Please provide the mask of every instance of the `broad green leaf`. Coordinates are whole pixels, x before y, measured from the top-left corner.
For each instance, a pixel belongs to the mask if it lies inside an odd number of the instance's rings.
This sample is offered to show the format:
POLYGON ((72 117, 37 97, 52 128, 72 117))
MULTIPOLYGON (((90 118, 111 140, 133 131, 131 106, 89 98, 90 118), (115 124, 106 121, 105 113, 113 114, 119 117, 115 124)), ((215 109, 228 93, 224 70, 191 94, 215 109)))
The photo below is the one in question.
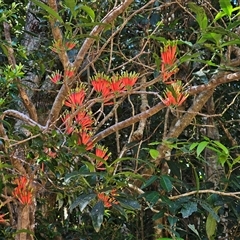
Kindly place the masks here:
POLYGON ((104 210, 104 206, 102 201, 100 201, 95 204, 90 213, 90 215, 92 220, 93 226, 96 232, 99 232, 101 226, 103 221, 104 210))
POLYGON ((188 224, 188 228, 192 231, 197 235, 199 239, 201 239, 199 234, 196 228, 195 229, 195 225, 191 224, 188 224))
POLYGON ((117 197, 116 198, 122 207, 130 210, 137 210, 141 209, 141 207, 139 203, 138 202, 138 201, 131 199, 129 199, 117 197))
POLYGON ((218 155, 218 162, 223 166, 226 162, 228 159, 228 155, 227 155, 223 153, 219 154, 218 155))
POLYGON ((197 152, 197 157, 199 157, 199 156, 209 143, 208 141, 203 141, 198 144, 196 152, 197 152))
POLYGON ((226 17, 226 13, 222 11, 219 11, 221 12, 217 12, 219 13, 215 16, 214 21, 216 21, 224 17, 225 15, 226 17))
POLYGON ((98 172, 89 173, 91 172, 89 172, 83 173, 78 171, 74 171, 70 173, 65 175, 64 181, 67 182, 68 182, 73 178, 77 177, 81 177, 96 176, 100 176, 105 174, 98 172))
POLYGON ((160 211, 157 213, 153 215, 152 220, 154 221, 158 219, 163 217, 165 212, 163 209, 162 211, 160 211))
POLYGON ((224 43, 220 45, 221 48, 232 45, 239 44, 240 44, 240 39, 234 39, 236 40, 229 41, 224 43))
POLYGON ((145 181, 141 187, 141 189, 143 189, 149 186, 154 182, 156 181, 158 177, 155 175, 151 176, 146 182, 145 181))
POLYGON ((150 156, 154 159, 158 159, 157 158, 159 155, 159 151, 155 149, 150 149, 149 154, 150 152, 150 156))
POLYGON ((192 143, 189 148, 190 152, 192 150, 197 146, 198 146, 199 143, 195 142, 196 143, 192 143))
POLYGON ((70 206, 70 210, 71 212, 74 208, 79 207, 81 212, 82 211, 83 211, 90 201, 96 197, 96 194, 95 193, 91 193, 89 194, 83 194, 81 195, 77 198, 76 199, 70 206))
POLYGON ((219 0, 219 3, 222 10, 228 17, 231 17, 233 9, 233 5, 232 7, 230 0, 219 0))
POLYGON ((159 200, 160 196, 159 192, 155 191, 152 191, 152 192, 144 194, 143 196, 147 202, 151 203, 151 205, 154 205, 159 200))
POLYGON ((213 143, 221 149, 222 149, 225 154, 228 155, 229 155, 229 150, 226 148, 228 147, 226 147, 221 143, 219 141, 215 141, 214 139, 213 143))
POLYGON ((43 9, 47 12, 52 16, 56 18, 58 20, 60 21, 58 22, 64 23, 64 22, 60 16, 58 15, 59 14, 47 5, 37 0, 31 0, 31 1, 43 9))
POLYGON ((167 218, 170 225, 170 226, 174 226, 178 220, 178 218, 174 216, 170 216, 170 214, 167 218))
POLYGON ((182 215, 183 218, 187 218, 188 217, 193 213, 197 211, 197 203, 195 202, 189 202, 184 204, 183 203, 182 207, 181 211, 180 211, 182 215))
POLYGON ((66 6, 70 9, 71 12, 74 17, 76 16, 76 13, 75 8, 77 3, 76 0, 65 0, 64 2, 66 6))
MULTIPOLYGON (((208 214, 208 216, 206 222, 206 232, 209 240, 210 239, 215 239, 212 237, 214 237, 217 225, 217 223, 216 218, 215 220, 211 214, 208 214)), ((213 209, 216 214, 217 214, 217 213, 220 208, 220 206, 216 207, 213 209)))
POLYGON ((203 8, 197 5, 196 3, 191 2, 189 3, 188 4, 189 8, 196 14, 196 19, 199 25, 201 30, 205 30, 207 28, 208 22, 207 16, 203 8))
POLYGON ((172 189, 173 188, 172 183, 169 177, 170 176, 164 175, 163 174, 160 178, 160 184, 163 189, 168 192, 170 192, 172 189))
POLYGON ((86 5, 80 5, 76 7, 78 8, 76 9, 81 9, 86 12, 91 19, 92 22, 94 22, 95 18, 95 14, 93 10, 93 9, 86 5))
POLYGON ((186 54, 181 57, 180 56, 179 62, 182 63, 190 61, 194 61, 199 60, 199 58, 201 54, 198 52, 196 53, 192 53, 194 54, 188 53, 186 54))
POLYGON ((220 217, 218 216, 214 210, 209 204, 205 202, 199 201, 199 203, 205 210, 211 214, 214 219, 218 222, 220 221, 220 217))

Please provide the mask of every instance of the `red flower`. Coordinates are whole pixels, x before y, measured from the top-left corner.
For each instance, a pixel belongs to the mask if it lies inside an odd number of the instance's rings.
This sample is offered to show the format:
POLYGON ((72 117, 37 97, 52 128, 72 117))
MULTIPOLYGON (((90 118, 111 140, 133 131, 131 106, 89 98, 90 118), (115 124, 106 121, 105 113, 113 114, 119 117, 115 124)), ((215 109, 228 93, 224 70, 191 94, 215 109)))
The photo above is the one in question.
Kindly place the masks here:
POLYGON ((18 186, 13 190, 13 196, 18 199, 20 203, 25 205, 26 204, 30 204, 32 203, 32 199, 33 195, 32 194, 32 190, 29 185, 29 180, 24 176, 21 177, 15 180, 15 182, 18 186))
POLYGON ((110 84, 110 88, 111 92, 117 93, 121 93, 119 92, 123 91, 124 86, 123 85, 123 81, 122 83, 121 79, 119 79, 116 77, 114 77, 111 82, 110 84))
POLYGON ((188 95, 182 93, 182 86, 181 81, 176 81, 178 82, 174 82, 171 86, 171 89, 168 89, 165 93, 165 99, 162 99, 162 102, 167 106, 173 105, 174 106, 179 106, 185 101, 188 96, 188 95))
POLYGON ((73 68, 67 68, 64 73, 67 78, 70 78, 74 76, 75 74, 75 69, 73 68))
POLYGON ((69 50, 73 49, 76 45, 76 43, 74 42, 66 42, 65 45, 66 50, 69 50))
POLYGON ((92 125, 94 122, 91 116, 86 112, 80 112, 76 115, 75 119, 77 123, 78 124, 80 125, 82 130, 87 130, 91 129, 92 125))
POLYGON ((93 87, 96 92, 101 93, 103 97, 107 97, 110 93, 110 81, 106 75, 102 74, 97 74, 92 80, 91 82, 93 87))
POLYGON ((57 153, 57 152, 52 151, 51 148, 49 148, 45 147, 44 150, 44 151, 49 157, 54 159, 55 157, 56 159, 57 153))
POLYGON ((67 134, 71 134, 74 130, 74 127, 72 125, 71 115, 70 114, 66 114, 66 115, 62 117, 62 120, 65 125, 66 129, 65 130, 67 134))
POLYGON ((76 108, 77 106, 82 105, 82 104, 84 100, 86 95, 85 90, 86 89, 80 88, 76 88, 73 92, 72 91, 65 102, 65 105, 72 108, 76 108))
POLYGON ((0 217, 0 224, 4 224, 8 221, 7 220, 3 218, 6 214, 7 215, 7 213, 5 214, 1 214, 0 217))
POLYGON ((177 69, 175 65, 176 61, 176 53, 177 45, 171 45, 168 43, 165 47, 164 45, 164 49, 161 54, 162 62, 161 69, 162 75, 162 79, 165 84, 171 84, 175 81, 168 81, 169 78, 178 71, 178 67, 177 69))
MULTIPOLYGON (((107 154, 108 148, 104 148, 103 146, 98 145, 96 148, 96 150, 95 155, 100 158, 101 158, 106 161, 107 161, 110 155, 111 154, 107 154)), ((101 167, 103 164, 103 162, 98 160, 97 158, 96 163, 97 161, 96 168, 98 170, 105 170, 105 168, 101 168, 101 167)))
POLYGON ((104 192, 100 193, 97 194, 98 199, 103 202, 104 206, 104 207, 109 208, 114 204, 119 204, 119 203, 115 198, 114 196, 118 195, 116 193, 116 189, 114 189, 108 194, 110 195, 105 194, 104 192))
POLYGON ((84 131, 81 131, 79 132, 78 145, 84 145, 86 148, 86 150, 91 150, 93 147, 93 143, 91 139, 91 135, 88 133, 84 131))
POLYGON ((51 74, 53 75, 50 76, 50 80, 54 83, 57 84, 55 83, 59 82, 59 80, 60 80, 62 75, 61 75, 59 71, 57 71, 51 74))
POLYGON ((138 74, 133 73, 127 74, 129 73, 125 73, 125 74, 122 75, 124 76, 120 76, 120 79, 124 87, 124 90, 127 90, 133 86, 136 82, 138 78, 138 74))

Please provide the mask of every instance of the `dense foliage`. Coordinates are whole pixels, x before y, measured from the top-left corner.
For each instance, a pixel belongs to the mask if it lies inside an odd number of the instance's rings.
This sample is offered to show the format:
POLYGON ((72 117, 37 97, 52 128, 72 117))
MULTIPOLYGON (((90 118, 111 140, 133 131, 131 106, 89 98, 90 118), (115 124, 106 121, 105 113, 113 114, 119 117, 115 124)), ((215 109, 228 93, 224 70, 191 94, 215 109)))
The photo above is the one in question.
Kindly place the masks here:
POLYGON ((44 1, 36 0, 19 2, 0 0, 0 27, 2 34, 0 40, 0 120, 0 189, 1 193, 0 226, 0 239, 143 239, 240 239, 239 220, 240 216, 239 151, 239 119, 240 39, 240 8, 237 1, 224 0, 200 1, 108 1, 52 0, 44 1))

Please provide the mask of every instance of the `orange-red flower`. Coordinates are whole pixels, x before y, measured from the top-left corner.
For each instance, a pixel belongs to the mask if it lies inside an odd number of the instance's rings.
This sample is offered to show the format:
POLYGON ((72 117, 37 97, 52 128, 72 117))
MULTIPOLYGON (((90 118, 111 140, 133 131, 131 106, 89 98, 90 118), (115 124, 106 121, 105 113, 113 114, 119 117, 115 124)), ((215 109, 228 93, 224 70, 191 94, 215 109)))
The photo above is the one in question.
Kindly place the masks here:
POLYGON ((64 73, 64 75, 68 78, 70 78, 74 76, 75 74, 75 69, 73 68, 67 68, 64 73))
POLYGON ((29 180, 24 176, 22 176, 15 180, 15 182, 17 185, 17 186, 13 191, 13 196, 18 199, 20 203, 25 205, 26 204, 31 204, 32 202, 32 197, 33 197, 32 193, 32 189, 29 185, 29 180))
POLYGON ((69 50, 73 49, 76 45, 76 43, 74 42, 66 42, 65 45, 66 50, 69 50))
POLYGON ((54 83, 55 83, 55 84, 59 82, 62 76, 60 72, 58 71, 55 72, 51 74, 53 75, 50 76, 50 80, 54 83))
POLYGON ((104 98, 108 97, 111 91, 110 90, 110 81, 108 77, 106 75, 102 74, 97 74, 92 80, 91 82, 93 87, 96 92, 101 93, 104 98))
POLYGON ((51 148, 49 148, 45 147, 44 150, 45 153, 51 158, 56 158, 57 154, 57 152, 51 150, 51 148))
POLYGON ((138 78, 138 74, 133 73, 127 74, 129 73, 127 73, 123 74, 121 77, 120 75, 120 80, 122 83, 124 87, 124 90, 127 90, 133 86, 136 82, 138 78))
MULTIPOLYGON (((96 156, 103 159, 103 160, 107 161, 110 155, 111 154, 107 154, 108 148, 104 148, 103 146, 97 145, 95 153, 96 156)), ((106 169, 101 167, 103 164, 103 162, 98 160, 97 158, 96 163, 96 169, 99 170, 104 170, 106 169)))
POLYGON ((83 112, 79 112, 75 117, 76 123, 81 126, 81 129, 85 131, 86 130, 88 130, 92 128, 92 123, 93 125, 94 121, 90 114, 90 113, 82 111, 83 112))
POLYGON ((86 148, 86 150, 91 150, 93 147, 93 143, 91 139, 91 134, 86 132, 87 131, 81 131, 79 132, 78 145, 84 145, 86 148))
POLYGON ((185 95, 187 94, 182 93, 182 85, 181 81, 176 81, 178 82, 174 82, 171 86, 171 88, 167 89, 167 91, 165 93, 165 99, 162 99, 162 102, 167 106, 179 106, 185 101, 188 96, 189 95, 185 95))
POLYGON ((76 88, 75 90, 71 92, 67 99, 66 98, 65 105, 67 106, 75 109, 77 106, 82 105, 82 104, 85 99, 86 93, 85 94, 85 89, 84 89, 80 87, 81 88, 76 88))
POLYGON ((4 217, 4 216, 8 214, 8 213, 4 214, 1 214, 0 217, 0 224, 4 224, 8 221, 2 217, 4 217))
POLYGON ((178 71, 178 69, 175 65, 176 61, 176 52, 177 46, 176 44, 172 45, 171 45, 168 43, 164 48, 161 54, 162 63, 161 68, 162 75, 162 79, 165 84, 171 84, 175 81, 168 81, 170 77, 178 71))
POLYGON ((71 134, 74 130, 74 127, 72 125, 71 115, 67 113, 68 114, 66 114, 62 116, 62 120, 66 128, 65 130, 67 134, 71 134))
POLYGON ((119 203, 115 198, 114 196, 118 195, 116 193, 116 189, 114 189, 108 194, 106 194, 103 192, 97 194, 99 200, 103 202, 104 206, 104 207, 109 208, 114 204, 119 204, 119 203))

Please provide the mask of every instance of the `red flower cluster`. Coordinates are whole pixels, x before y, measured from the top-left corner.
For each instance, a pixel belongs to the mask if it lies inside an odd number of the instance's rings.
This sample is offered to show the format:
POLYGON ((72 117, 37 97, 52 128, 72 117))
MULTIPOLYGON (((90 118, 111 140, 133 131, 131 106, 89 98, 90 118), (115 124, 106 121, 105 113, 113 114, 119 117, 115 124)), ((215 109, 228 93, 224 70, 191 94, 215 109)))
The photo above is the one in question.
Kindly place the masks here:
POLYGON ((104 100, 104 103, 109 103, 108 101, 113 98, 117 94, 127 90, 131 89, 136 82, 138 78, 138 75, 134 73, 124 73, 123 75, 119 76, 115 76, 110 79, 110 78, 103 74, 97 74, 92 80, 92 85, 94 89, 96 92, 101 94, 104 100))
POLYGON ((4 224, 8 221, 7 220, 3 218, 6 214, 7 215, 7 213, 5 214, 1 214, 0 217, 0 224, 4 224))
MULTIPOLYGON (((106 161, 107 161, 110 155, 109 152, 107 155, 108 148, 104 148, 103 146, 98 145, 96 146, 95 155, 98 157, 106 161)), ((96 160, 96 169, 99 170, 104 170, 106 169, 102 167, 103 164, 105 164, 101 161, 97 159, 96 160)))
POLYGON ((116 189, 114 189, 108 194, 107 194, 103 192, 97 194, 99 200, 103 202, 104 206, 104 207, 109 208, 114 204, 116 205, 120 203, 115 199, 114 195, 115 196, 119 195, 116 193, 116 189))
POLYGON ((66 107, 67 106, 75 109, 77 106, 81 106, 82 105, 84 100, 85 100, 86 92, 83 86, 81 85, 82 86, 78 87, 71 92, 65 102, 66 107))
POLYGON ((165 93, 165 99, 162 99, 162 102, 167 106, 179 106, 185 101, 188 96, 188 95, 182 93, 182 85, 181 81, 176 81, 178 82, 174 82, 171 86, 171 88, 168 88, 166 92, 165 93))
POLYGON ((50 77, 50 79, 53 83, 57 84, 60 80, 62 76, 60 72, 57 70, 55 73, 54 71, 50 77))
POLYGON ((172 44, 168 42, 164 47, 164 48, 161 54, 162 62, 161 68, 162 74, 162 81, 166 84, 171 84, 171 85, 165 92, 165 99, 162 99, 162 102, 167 106, 179 106, 186 100, 187 96, 186 94, 183 94, 182 83, 181 81, 177 81, 170 79, 172 75, 176 73, 179 70, 176 66, 176 54, 177 46, 174 42, 172 44))
POLYGON ((162 75, 162 79, 165 84, 170 84, 174 82, 174 81, 169 80, 170 77, 178 71, 178 67, 177 69, 175 65, 176 61, 176 52, 177 46, 175 45, 171 45, 167 44, 164 48, 161 54, 162 62, 161 69, 162 75))
POLYGON ((18 199, 20 203, 25 205, 26 204, 31 204, 32 202, 32 197, 33 197, 32 193, 32 189, 29 185, 29 180, 24 176, 22 176, 15 180, 15 182, 17 185, 17 186, 13 191, 13 196, 18 199))

